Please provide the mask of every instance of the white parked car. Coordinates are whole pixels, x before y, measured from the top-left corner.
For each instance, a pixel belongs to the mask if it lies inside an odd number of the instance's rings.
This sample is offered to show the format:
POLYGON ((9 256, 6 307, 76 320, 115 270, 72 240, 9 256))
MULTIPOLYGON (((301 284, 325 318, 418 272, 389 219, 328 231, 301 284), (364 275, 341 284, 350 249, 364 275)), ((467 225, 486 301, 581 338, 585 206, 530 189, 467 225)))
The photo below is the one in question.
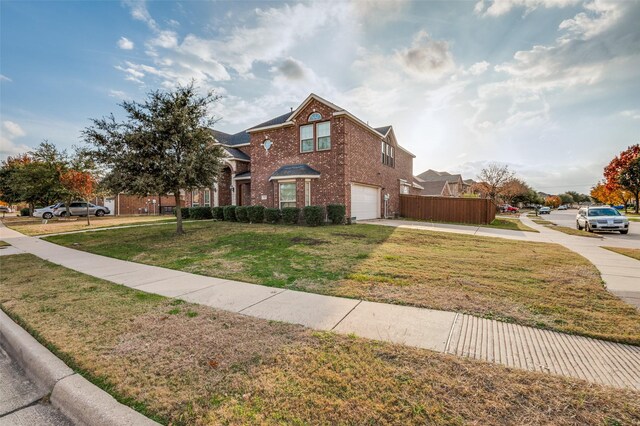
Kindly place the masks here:
POLYGON ((55 204, 43 208, 35 209, 33 212, 33 217, 40 217, 44 219, 50 219, 53 217, 54 213, 53 209, 57 205, 55 204))
MULTIPOLYGON (((88 215, 94 215, 100 217, 111 213, 107 207, 95 205, 94 204, 81 201, 75 201, 69 204, 69 212, 71 216, 87 216, 87 206, 88 208, 88 215)), ((59 203, 54 206, 53 211, 53 215, 60 217, 64 217, 68 215, 67 209, 64 203, 59 203)))
POLYGON ((584 207, 580 208, 576 217, 576 227, 580 230, 584 229, 589 232, 601 230, 606 231, 618 231, 622 234, 627 234, 629 230, 629 220, 617 210, 611 207, 605 206, 595 206, 591 207, 584 207))
POLYGON ((568 209, 567 205, 560 205, 557 210, 566 210, 568 209))

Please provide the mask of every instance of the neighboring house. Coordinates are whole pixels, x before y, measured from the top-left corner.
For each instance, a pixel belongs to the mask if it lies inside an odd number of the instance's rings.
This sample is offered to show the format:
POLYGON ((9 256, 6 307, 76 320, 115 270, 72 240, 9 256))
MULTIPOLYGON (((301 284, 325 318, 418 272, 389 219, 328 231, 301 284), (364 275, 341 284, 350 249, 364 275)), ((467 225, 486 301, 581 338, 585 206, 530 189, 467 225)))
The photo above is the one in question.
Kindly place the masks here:
POLYGON ((212 131, 216 140, 226 151, 225 166, 218 181, 214 186, 213 205, 260 205, 278 208, 293 206, 301 208, 310 205, 345 204, 348 217, 364 219, 392 216, 399 213, 399 194, 419 194, 423 187, 413 176, 413 155, 399 145, 392 126, 373 128, 347 111, 312 93, 298 108, 239 133, 229 134, 216 130, 212 131))
POLYGON ((427 196, 435 196, 450 197, 452 196, 449 183, 445 181, 437 181, 433 182, 427 182, 421 183, 423 190, 421 190, 420 195, 427 196))
POLYGON ((440 185, 445 186, 445 182, 449 188, 444 192, 449 192, 449 196, 458 197, 465 193, 465 185, 461 175, 459 174, 451 174, 447 172, 440 172, 430 169, 416 176, 424 182, 424 184, 433 183, 438 183, 438 185, 432 185, 431 191, 426 191, 426 187, 421 193, 421 195, 433 195, 434 188, 440 185))

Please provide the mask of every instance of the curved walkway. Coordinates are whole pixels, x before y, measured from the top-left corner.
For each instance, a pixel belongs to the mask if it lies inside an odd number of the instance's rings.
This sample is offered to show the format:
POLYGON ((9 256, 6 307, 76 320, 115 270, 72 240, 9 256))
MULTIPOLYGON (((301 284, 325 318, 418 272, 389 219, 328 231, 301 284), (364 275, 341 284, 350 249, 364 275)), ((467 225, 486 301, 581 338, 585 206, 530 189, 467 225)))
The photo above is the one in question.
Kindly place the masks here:
POLYGON ((203 276, 115 259, 62 247, 36 238, 28 237, 0 225, 0 238, 18 249, 57 264, 80 272, 143 291, 261 318, 299 324, 316 329, 356 335, 367 338, 391 342, 474 358, 522 369, 549 373, 588 380, 592 382, 623 388, 640 389, 640 347, 607 342, 594 339, 503 323, 450 312, 370 302, 287 290, 203 276))

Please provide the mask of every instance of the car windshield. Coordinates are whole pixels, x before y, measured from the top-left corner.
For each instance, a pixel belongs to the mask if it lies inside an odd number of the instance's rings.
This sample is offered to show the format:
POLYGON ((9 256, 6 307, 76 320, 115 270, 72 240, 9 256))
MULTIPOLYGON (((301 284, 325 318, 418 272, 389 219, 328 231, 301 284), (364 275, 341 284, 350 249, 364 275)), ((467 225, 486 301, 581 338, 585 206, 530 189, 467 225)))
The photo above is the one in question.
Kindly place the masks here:
POLYGON ((604 208, 600 209, 590 209, 588 213, 588 216, 620 216, 620 214, 617 210, 610 208, 604 208))

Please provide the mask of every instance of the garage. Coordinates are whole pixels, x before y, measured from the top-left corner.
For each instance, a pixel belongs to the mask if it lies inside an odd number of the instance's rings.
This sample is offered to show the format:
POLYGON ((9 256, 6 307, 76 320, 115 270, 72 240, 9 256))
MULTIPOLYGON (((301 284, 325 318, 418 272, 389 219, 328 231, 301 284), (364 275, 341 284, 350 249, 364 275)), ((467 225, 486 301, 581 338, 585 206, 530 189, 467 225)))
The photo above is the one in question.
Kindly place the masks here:
POLYGON ((351 217, 361 220, 368 219, 374 219, 379 217, 379 198, 380 200, 379 192, 379 188, 375 187, 356 184, 351 184, 351 217))

